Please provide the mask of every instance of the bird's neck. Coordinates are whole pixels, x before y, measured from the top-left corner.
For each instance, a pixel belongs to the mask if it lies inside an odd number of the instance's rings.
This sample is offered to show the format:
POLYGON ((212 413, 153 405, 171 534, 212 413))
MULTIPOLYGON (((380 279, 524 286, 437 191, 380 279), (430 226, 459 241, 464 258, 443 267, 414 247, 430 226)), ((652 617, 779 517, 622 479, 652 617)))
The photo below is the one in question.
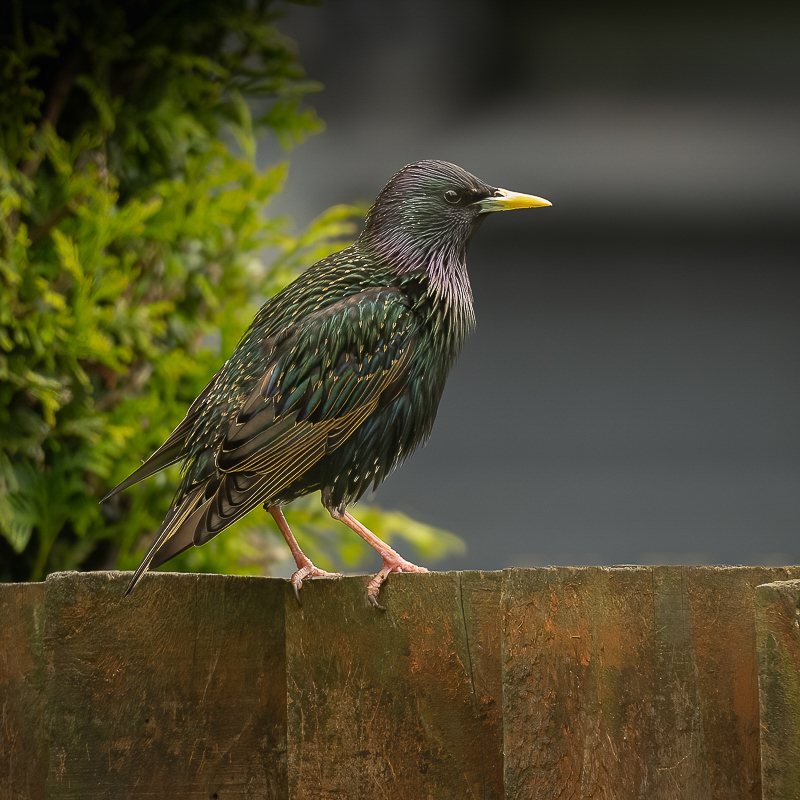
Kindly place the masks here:
POLYGON ((445 308, 452 316, 452 322, 459 348, 470 331, 474 328, 475 322, 472 291, 466 267, 466 251, 462 251, 458 260, 445 261, 435 256, 429 261, 425 270, 432 293, 436 295, 445 308))
POLYGON ((466 247, 452 248, 447 242, 430 239, 426 242, 397 239, 392 241, 376 240, 363 234, 355 244, 360 249, 365 250, 377 257, 401 277, 417 274, 426 278, 431 293, 450 317, 456 336, 462 343, 475 324, 472 292, 466 266, 466 247))

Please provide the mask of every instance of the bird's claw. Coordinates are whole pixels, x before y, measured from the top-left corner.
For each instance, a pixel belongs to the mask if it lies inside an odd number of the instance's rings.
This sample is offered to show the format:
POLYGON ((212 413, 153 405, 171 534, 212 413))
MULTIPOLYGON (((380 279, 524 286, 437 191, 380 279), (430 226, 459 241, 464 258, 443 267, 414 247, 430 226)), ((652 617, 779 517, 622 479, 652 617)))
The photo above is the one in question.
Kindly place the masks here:
POLYGON ((367 587, 367 597, 372 606, 378 610, 386 610, 378 601, 378 594, 383 584, 391 573, 405 572, 428 573, 427 569, 414 564, 399 557, 395 558, 384 556, 382 569, 372 578, 367 587))
POLYGON ((298 603, 300 604, 300 589, 302 588, 303 582, 306 578, 343 578, 342 574, 338 573, 330 573, 315 566, 310 562, 294 572, 291 578, 291 583, 294 589, 298 603))

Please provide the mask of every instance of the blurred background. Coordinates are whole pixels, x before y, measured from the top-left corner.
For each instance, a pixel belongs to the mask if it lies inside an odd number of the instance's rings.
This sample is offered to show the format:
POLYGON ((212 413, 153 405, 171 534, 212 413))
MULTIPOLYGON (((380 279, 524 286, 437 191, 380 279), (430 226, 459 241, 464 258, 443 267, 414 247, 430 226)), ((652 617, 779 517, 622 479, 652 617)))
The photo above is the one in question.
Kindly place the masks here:
MULTIPOLYGON (((449 381, 430 444, 381 486, 374 501, 462 535, 468 554, 435 565, 439 569, 490 569, 548 564, 691 563, 787 564, 800 562, 800 304, 800 146, 800 6, 795 3, 560 4, 479 0, 332 0, 321 7, 291 7, 279 28, 298 42, 302 64, 325 90, 310 99, 328 128, 292 153, 290 177, 279 207, 303 224, 334 203, 372 200, 391 174, 408 162, 428 157, 454 161, 491 184, 548 198, 554 207, 494 216, 472 243, 469 264, 479 325, 449 381)), ((260 142, 263 165, 281 157, 276 142, 260 142)))

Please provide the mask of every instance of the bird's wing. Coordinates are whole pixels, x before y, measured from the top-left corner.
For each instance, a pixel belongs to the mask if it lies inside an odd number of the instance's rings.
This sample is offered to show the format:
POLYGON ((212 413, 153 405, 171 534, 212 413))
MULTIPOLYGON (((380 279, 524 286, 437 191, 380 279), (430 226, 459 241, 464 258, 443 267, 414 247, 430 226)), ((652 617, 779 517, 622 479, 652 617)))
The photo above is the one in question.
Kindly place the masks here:
POLYGON ((184 458, 183 449, 187 437, 199 414, 202 405, 220 374, 219 370, 189 408, 184 418, 165 441, 140 467, 103 497, 101 503, 120 492, 184 458))
POLYGON ((277 496, 326 454, 341 446, 367 417, 381 405, 394 399, 402 389, 416 342, 416 323, 409 307, 411 302, 397 289, 372 289, 346 298, 308 317, 278 349, 274 359, 232 422, 215 462, 222 477, 202 526, 193 535, 199 545, 257 505, 277 496), (254 476, 243 482, 243 476, 254 476))
POLYGON ((193 544, 201 545, 256 507, 276 497, 327 453, 342 445, 374 410, 396 398, 403 388, 417 340, 417 322, 407 297, 396 288, 378 288, 354 294, 315 312, 283 334, 266 361, 265 371, 230 424, 224 442, 215 457, 216 470, 197 487, 190 486, 176 501, 130 587, 149 566, 157 566, 193 544))

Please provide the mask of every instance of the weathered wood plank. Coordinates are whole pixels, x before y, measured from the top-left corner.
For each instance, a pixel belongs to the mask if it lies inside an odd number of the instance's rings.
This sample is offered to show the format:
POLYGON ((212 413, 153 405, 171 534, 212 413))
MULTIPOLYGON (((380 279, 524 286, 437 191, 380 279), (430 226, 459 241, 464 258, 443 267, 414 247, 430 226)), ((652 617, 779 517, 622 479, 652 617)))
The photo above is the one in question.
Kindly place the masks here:
POLYGON ((798 615, 800 608, 800 579, 757 586, 755 594, 756 649, 758 665, 762 786, 763 800, 796 800, 800 795, 800 633, 798 629, 798 615))
POLYGON ((499 732, 499 662, 487 648, 496 646, 499 628, 499 581, 493 575, 445 573, 393 575, 381 594, 386 612, 377 611, 366 604, 366 578, 310 582, 303 588, 302 605, 286 603, 287 671, 289 678, 289 796, 295 800, 318 798, 498 798, 502 797, 502 762, 499 732))
POLYGON ((755 647, 755 624, 753 601, 756 586, 769 581, 788 577, 792 571, 782 568, 746 567, 684 567, 684 611, 691 623, 693 649, 697 672, 702 738, 696 745, 707 765, 712 796, 721 800, 759 800, 761 796, 758 687, 755 647))
POLYGON ((0 800, 40 800, 45 797, 45 783, 49 754, 45 721, 46 699, 46 675, 43 656, 44 628, 44 584, 0 584, 0 800))
POLYGON ((62 573, 47 580, 45 654, 49 676, 50 763, 47 778, 47 798, 83 800, 90 798, 205 798, 286 797, 285 745, 286 681, 284 650, 283 580, 203 575, 154 574, 147 576, 132 596, 122 597, 129 575, 122 573, 62 573))
POLYGON ((648 754, 653 750, 654 630, 652 571, 648 568, 550 568, 505 571, 502 586, 503 624, 502 662, 506 798, 590 798, 614 800, 641 796, 652 779, 648 754))
POLYGON ((503 663, 506 797, 672 798, 677 796, 734 800, 761 798, 761 787, 753 593, 758 583, 795 574, 797 568, 724 567, 661 567, 653 568, 591 568, 508 571, 503 582, 503 663))
POLYGON ((461 572, 460 577, 463 610, 470 657, 475 706, 481 729, 481 745, 478 750, 484 782, 483 793, 475 796, 488 800, 504 798, 502 711, 502 685, 500 661, 501 611, 501 572, 461 572))
POLYGON ((698 670, 694 652, 692 618, 687 612, 684 567, 659 567, 653 571, 654 613, 654 640, 656 667, 653 701, 654 715, 654 749, 647 755, 651 766, 649 774, 651 779, 641 796, 657 800, 673 800, 684 797, 713 798, 709 766, 703 747, 703 699, 698 680, 698 670))

